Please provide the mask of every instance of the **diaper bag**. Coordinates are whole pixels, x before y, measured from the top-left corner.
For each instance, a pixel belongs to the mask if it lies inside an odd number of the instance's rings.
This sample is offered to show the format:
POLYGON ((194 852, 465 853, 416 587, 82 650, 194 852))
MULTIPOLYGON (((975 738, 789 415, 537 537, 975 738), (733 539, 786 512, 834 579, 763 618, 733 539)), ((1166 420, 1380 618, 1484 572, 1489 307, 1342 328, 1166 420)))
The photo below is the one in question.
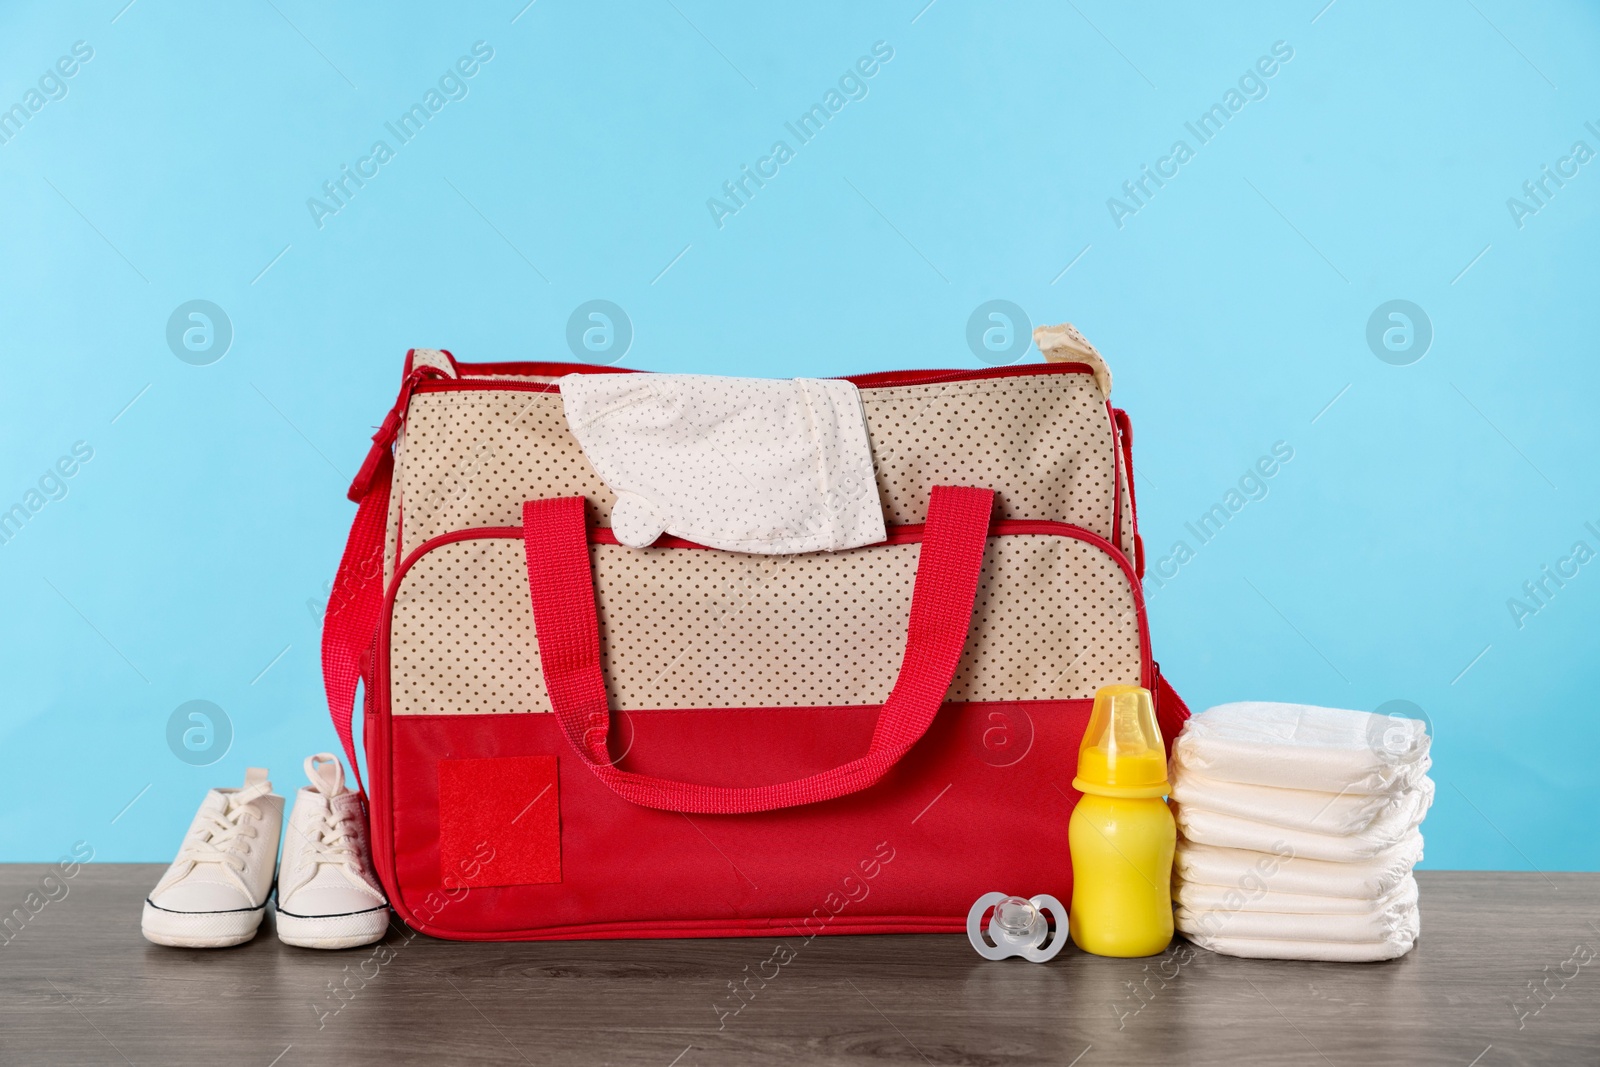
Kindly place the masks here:
POLYGON ((1110 405, 1111 375, 1100 355, 1069 325, 1035 331, 1047 362, 978 369, 885 372, 856 376, 888 536, 848 551, 753 556, 664 537, 643 550, 620 545, 607 524, 614 498, 568 429, 557 379, 568 374, 644 373, 566 363, 466 363, 439 349, 408 352, 399 393, 348 493, 359 506, 324 615, 323 666, 331 714, 353 769, 357 766, 352 717, 360 687, 372 857, 396 913, 413 928, 435 936, 474 940, 960 932, 973 900, 990 890, 1071 898, 1068 830, 1078 749, 1098 686, 1134 682, 1150 688, 1169 745, 1189 713, 1152 660, 1143 599, 1129 417, 1110 405))

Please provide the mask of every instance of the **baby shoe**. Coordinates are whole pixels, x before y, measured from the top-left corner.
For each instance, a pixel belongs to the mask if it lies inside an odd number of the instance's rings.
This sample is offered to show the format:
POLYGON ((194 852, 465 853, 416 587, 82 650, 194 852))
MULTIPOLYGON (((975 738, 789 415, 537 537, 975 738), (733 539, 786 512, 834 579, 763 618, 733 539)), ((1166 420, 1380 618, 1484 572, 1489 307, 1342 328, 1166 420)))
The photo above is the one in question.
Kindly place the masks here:
POLYGON ((342 765, 334 754, 320 753, 307 758, 304 765, 311 785, 298 790, 285 837, 277 890, 277 932, 282 942, 302 948, 337 949, 369 944, 382 938, 390 922, 387 901, 373 874, 366 836, 366 821, 361 794, 345 789, 342 765))
POLYGON ((282 822, 284 797, 272 794, 265 768, 248 768, 243 788, 215 788, 206 795, 191 825, 177 857, 145 902, 141 924, 144 937, 155 944, 192 948, 228 947, 246 942, 256 935, 271 890, 282 822))

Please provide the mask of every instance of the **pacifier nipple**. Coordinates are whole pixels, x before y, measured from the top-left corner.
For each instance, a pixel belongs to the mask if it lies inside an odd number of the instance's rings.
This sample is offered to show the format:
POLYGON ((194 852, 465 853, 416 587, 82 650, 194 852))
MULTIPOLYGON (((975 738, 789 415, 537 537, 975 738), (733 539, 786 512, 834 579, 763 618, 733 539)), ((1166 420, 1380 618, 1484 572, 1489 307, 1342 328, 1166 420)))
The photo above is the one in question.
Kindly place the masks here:
POLYGON ((968 939, 979 954, 992 961, 1019 956, 1034 962, 1045 962, 1057 955, 1067 940, 1067 913, 1059 901, 1051 895, 1041 894, 1030 899, 993 892, 980 897, 969 912, 967 926, 968 939), (993 908, 993 914, 987 926, 987 940, 981 930, 983 916, 993 908), (1050 929, 1050 917, 1054 917, 1055 929, 1050 929))
POLYGON ((996 905, 992 924, 1007 940, 1032 941, 1036 935, 1036 928, 1042 924, 1047 925, 1042 913, 1027 898, 1007 897, 996 905))

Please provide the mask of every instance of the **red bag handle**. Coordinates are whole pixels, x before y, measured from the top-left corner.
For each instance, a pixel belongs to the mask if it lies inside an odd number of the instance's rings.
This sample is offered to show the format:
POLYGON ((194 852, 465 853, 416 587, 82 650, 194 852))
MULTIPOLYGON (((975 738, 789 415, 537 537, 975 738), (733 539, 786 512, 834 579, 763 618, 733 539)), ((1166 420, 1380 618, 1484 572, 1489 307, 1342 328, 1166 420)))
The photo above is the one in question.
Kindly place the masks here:
POLYGON ((537 500, 524 503, 524 538, 531 599, 544 684, 564 735, 587 769, 622 798, 645 808, 700 814, 744 814, 800 806, 855 793, 878 782, 927 731, 947 695, 968 634, 993 504, 992 490, 943 486, 932 489, 913 592, 906 647, 899 675, 881 711, 867 752, 853 761, 801 779, 754 787, 722 787, 672 780, 621 770, 612 763, 605 743, 610 729, 610 709, 604 676, 583 496, 537 500))

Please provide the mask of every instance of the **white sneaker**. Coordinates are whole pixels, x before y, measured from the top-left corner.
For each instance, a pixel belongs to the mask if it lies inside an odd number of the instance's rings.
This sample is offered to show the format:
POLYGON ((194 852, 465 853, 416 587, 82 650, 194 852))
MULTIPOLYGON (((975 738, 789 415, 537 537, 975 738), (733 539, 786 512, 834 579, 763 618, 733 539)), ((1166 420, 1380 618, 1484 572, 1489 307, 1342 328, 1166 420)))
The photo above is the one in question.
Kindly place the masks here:
POLYGON ((272 794, 266 769, 248 768, 243 788, 213 788, 202 802, 177 857, 147 899, 143 908, 142 933, 151 942, 175 947, 206 948, 233 946, 250 940, 258 930, 272 886, 283 815, 284 797, 272 794))
POLYGON ((299 789, 285 836, 277 893, 277 933, 284 943, 305 948, 336 949, 369 944, 382 938, 389 925, 388 903, 372 871, 361 795, 344 788, 342 766, 334 754, 320 753, 307 758, 305 768, 312 785, 299 789))

